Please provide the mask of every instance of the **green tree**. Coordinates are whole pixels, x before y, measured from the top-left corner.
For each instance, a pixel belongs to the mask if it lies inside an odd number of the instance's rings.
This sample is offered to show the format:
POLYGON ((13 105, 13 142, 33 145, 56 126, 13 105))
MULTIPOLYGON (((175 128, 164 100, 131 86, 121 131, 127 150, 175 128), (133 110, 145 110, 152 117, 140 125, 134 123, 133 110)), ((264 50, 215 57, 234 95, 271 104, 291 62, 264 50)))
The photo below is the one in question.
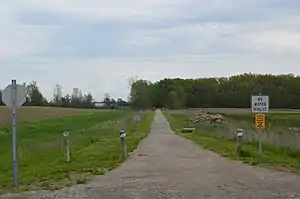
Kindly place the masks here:
POLYGON ((84 102, 87 106, 91 107, 89 106, 92 106, 94 98, 93 100, 93 97, 91 93, 86 94, 88 95, 84 95, 84 102))
POLYGON ((152 83, 145 80, 137 80, 132 83, 130 96, 133 107, 149 107, 153 106, 158 107, 180 108, 187 107, 191 108, 204 107, 213 107, 246 108, 250 108, 250 99, 251 95, 258 95, 259 93, 270 96, 270 106, 273 108, 300 108, 300 77, 291 74, 285 75, 257 74, 248 73, 248 74, 235 75, 230 77, 202 78, 194 79, 181 79, 177 78, 173 79, 166 78, 156 82, 152 83))
POLYGON ((45 99, 40 91, 40 90, 36 82, 34 81, 33 81, 28 84, 23 84, 24 88, 25 88, 27 97, 27 101, 26 105, 35 106, 42 106, 47 104, 47 100, 45 99))
POLYGON ((111 99, 109 93, 105 93, 105 95, 103 101, 105 108, 110 108, 111 106, 111 99))
POLYGON ((168 100, 167 107, 170 109, 180 109, 181 107, 181 103, 178 92, 174 90, 173 90, 169 92, 168 96, 168 100))
POLYGON ((69 94, 67 94, 61 98, 61 106, 64 107, 71 107, 71 98, 69 94))
POLYGON ((78 88, 73 88, 73 90, 71 98, 71 107, 77 108, 81 107, 83 100, 83 98, 81 90, 78 88))
POLYGON ((130 98, 131 106, 136 109, 144 109, 151 108, 152 104, 151 95, 151 84, 149 81, 143 80, 137 80, 131 83, 130 98))

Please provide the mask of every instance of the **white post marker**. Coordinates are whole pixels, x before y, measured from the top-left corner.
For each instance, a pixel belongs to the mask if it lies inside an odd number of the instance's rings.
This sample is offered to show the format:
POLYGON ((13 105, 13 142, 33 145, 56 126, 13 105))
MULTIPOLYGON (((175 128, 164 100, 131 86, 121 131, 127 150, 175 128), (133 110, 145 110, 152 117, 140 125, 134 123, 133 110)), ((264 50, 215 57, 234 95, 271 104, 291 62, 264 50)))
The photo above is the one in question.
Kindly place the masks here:
POLYGON ((123 160, 125 160, 127 157, 126 140, 126 133, 124 129, 121 129, 120 132, 121 147, 121 151, 123 160))
POLYGON ((70 160, 70 153, 69 138, 69 132, 65 131, 67 132, 63 132, 63 148, 65 156, 66 163, 67 162, 71 161, 70 160))
POLYGON ((137 130, 139 134, 140 131, 140 113, 138 113, 137 118, 137 130))
MULTIPOLYGON (((251 99, 251 109, 252 113, 259 114, 267 114, 269 111, 269 96, 264 95, 264 97, 261 93, 257 96, 252 96, 251 99)), ((259 144, 258 149, 259 155, 260 160, 262 156, 262 137, 263 129, 261 128, 259 128, 259 134, 258 138, 259 144)))
POLYGON ((244 134, 244 130, 239 128, 240 129, 237 129, 236 137, 237 139, 237 151, 240 156, 243 151, 243 144, 244 134))
POLYGON ((18 162, 17 143, 17 122, 16 109, 22 106, 26 101, 26 93, 25 88, 18 84, 16 84, 16 80, 12 80, 12 84, 8 85, 2 92, 2 102, 12 110, 12 157, 13 177, 14 185, 17 186, 18 184, 18 162))

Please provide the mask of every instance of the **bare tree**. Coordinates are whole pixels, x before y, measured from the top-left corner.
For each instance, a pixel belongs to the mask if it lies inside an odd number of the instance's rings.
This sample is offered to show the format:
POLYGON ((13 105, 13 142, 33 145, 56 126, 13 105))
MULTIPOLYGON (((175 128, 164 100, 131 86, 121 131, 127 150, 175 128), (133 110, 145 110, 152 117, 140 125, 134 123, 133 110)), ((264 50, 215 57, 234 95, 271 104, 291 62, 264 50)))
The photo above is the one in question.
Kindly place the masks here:
POLYGON ((62 103, 62 87, 58 84, 56 84, 53 92, 53 102, 54 104, 59 105, 62 103))
POLYGON ((81 107, 82 105, 83 100, 83 96, 81 90, 78 88, 73 88, 73 90, 71 98, 71 106, 74 107, 81 107))
POLYGON ((109 93, 105 93, 105 95, 103 101, 106 108, 109 108, 111 104, 111 101, 109 93))

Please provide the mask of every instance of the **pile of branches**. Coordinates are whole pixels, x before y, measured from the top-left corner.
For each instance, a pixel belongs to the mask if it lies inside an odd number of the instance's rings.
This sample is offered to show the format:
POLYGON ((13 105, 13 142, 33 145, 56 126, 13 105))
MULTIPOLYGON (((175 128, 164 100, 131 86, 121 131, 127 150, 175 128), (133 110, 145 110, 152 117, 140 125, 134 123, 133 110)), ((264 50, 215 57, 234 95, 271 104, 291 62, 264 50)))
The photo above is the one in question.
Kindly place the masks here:
POLYGON ((222 124, 226 122, 226 118, 223 116, 217 113, 215 113, 205 112, 201 110, 193 119, 193 123, 195 124, 196 123, 203 122, 218 123, 222 124))

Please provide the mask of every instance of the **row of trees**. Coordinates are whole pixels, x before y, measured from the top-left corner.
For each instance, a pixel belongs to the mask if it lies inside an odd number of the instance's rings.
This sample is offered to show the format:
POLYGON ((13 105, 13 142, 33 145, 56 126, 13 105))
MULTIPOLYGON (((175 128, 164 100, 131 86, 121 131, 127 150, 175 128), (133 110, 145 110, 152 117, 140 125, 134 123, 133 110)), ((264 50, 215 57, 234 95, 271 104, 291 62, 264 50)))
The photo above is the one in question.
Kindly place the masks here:
MULTIPOLYGON (((73 88, 72 94, 63 94, 62 88, 59 84, 55 85, 53 92, 53 98, 50 100, 48 100, 44 97, 35 81, 28 83, 23 83, 22 86, 26 89, 27 98, 26 102, 23 106, 52 106, 59 107, 82 108, 116 108, 120 106, 128 106, 128 103, 120 98, 116 100, 110 97, 108 93, 106 93, 102 102, 98 103, 95 102, 93 97, 91 93, 84 93, 78 88, 73 88)), ((4 105, 2 101, 2 96, 0 91, 0 105, 4 105)))
POLYGON ((250 73, 228 77, 212 78, 184 79, 164 79, 154 83, 146 80, 136 80, 131 83, 130 99, 133 107, 140 109, 155 107, 159 108, 164 107, 172 109, 206 107, 243 108, 250 107, 250 99, 251 95, 261 94, 270 96, 270 106, 273 108, 300 108, 300 77, 290 74, 286 75, 254 74, 250 73))
MULTIPOLYGON (((138 79, 131 79, 130 84, 130 104, 133 108, 144 109, 155 107, 160 108, 164 107, 172 109, 208 107, 241 108, 250 107, 250 99, 251 95, 261 94, 270 96, 270 104, 271 108, 300 108, 300 76, 295 76, 291 74, 286 75, 254 74, 244 74, 228 77, 211 78, 183 79, 178 78, 172 79, 166 78, 154 83, 146 80, 138 79)), ((36 82, 32 82, 23 84, 27 94, 27 100, 24 106, 52 106, 82 108, 93 108, 97 107, 114 108, 121 106, 128 106, 129 103, 121 99, 114 100, 106 93, 101 103, 95 103, 91 93, 83 93, 79 88, 73 88, 72 94, 63 94, 61 86, 57 84, 54 89, 52 99, 48 100, 43 96, 36 82)), ((0 105, 3 105, 1 99, 0 105)))

